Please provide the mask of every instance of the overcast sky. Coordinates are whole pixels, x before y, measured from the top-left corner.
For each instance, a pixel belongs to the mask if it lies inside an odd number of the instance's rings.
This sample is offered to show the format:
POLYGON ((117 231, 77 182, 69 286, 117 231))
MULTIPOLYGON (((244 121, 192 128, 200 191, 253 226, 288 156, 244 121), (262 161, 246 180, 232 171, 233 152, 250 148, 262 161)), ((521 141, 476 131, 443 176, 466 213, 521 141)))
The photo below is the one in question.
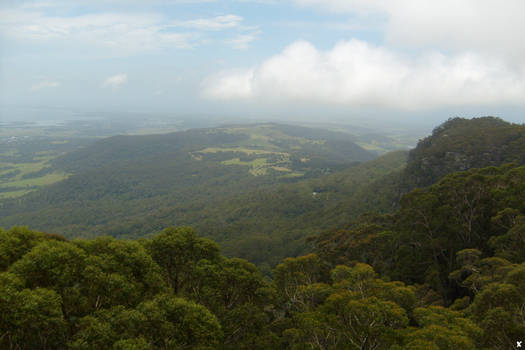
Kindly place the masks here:
POLYGON ((271 116, 281 118, 309 118, 347 120, 373 118, 388 120, 443 120, 454 115, 467 116, 496 115, 517 122, 525 122, 525 20, 525 0, 250 0, 85 0, 56 0, 28 1, 2 0, 0 7, 0 105, 62 107, 71 109, 168 112, 176 114, 203 113, 209 114, 271 116))

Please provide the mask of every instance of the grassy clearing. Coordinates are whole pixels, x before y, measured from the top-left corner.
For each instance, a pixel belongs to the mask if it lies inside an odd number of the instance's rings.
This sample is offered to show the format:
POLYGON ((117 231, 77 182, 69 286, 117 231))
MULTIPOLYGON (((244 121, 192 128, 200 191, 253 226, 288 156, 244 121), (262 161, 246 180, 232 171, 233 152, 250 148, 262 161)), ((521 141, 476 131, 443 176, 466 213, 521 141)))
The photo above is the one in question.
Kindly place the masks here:
POLYGON ((267 158, 258 158, 251 161, 241 161, 240 158, 236 158, 220 162, 225 165, 236 165, 247 166, 251 168, 249 171, 252 175, 256 176, 265 175, 267 174, 268 163, 267 162, 267 158))
MULTIPOLYGON (((241 153, 248 156, 257 156, 258 158, 248 161, 244 161, 239 157, 220 162, 225 165, 237 165, 246 166, 250 168, 249 172, 254 176, 260 176, 267 175, 269 169, 273 169, 275 171, 286 173, 292 173, 292 171, 289 167, 290 163, 290 153, 263 149, 254 149, 240 146, 242 147, 220 147, 207 148, 190 154, 196 160, 202 160, 205 154, 224 152, 241 153), (270 161, 269 158, 263 156, 278 156, 278 161, 270 161)), ((259 138, 264 141, 266 136, 263 135, 259 138)), ((302 176, 303 174, 296 173, 296 176, 302 176)), ((249 139, 250 142, 257 138, 249 139)))
MULTIPOLYGON (((4 163, 5 164, 0 164, 0 176, 10 173, 17 170, 15 169, 17 168, 10 166, 9 166, 4 163)), ((1 183, 2 179, 1 181, 0 179, 0 185, 1 183)))
POLYGON ((20 170, 19 178, 26 174, 36 172, 41 170, 46 167, 49 160, 53 158, 48 156, 42 156, 40 157, 34 157, 39 161, 35 162, 23 163, 18 163, 0 162, 0 168, 9 168, 9 171, 14 170, 20 170))
POLYGON ((271 166, 271 168, 277 171, 284 172, 291 172, 292 170, 288 168, 280 166, 271 166))
POLYGON ((0 199, 3 199, 20 197, 32 191, 33 190, 17 190, 13 191, 5 192, 0 192, 0 199))
POLYGON ((17 153, 17 151, 13 149, 10 150, 2 152, 0 152, 0 157, 8 157, 15 156, 17 153))
POLYGON ((36 187, 48 185, 62 180, 68 177, 68 174, 59 172, 53 172, 36 178, 24 179, 18 179, 13 181, 3 182, 0 184, 0 188, 12 187, 16 187, 18 191, 18 189, 26 187, 36 187))
POLYGON ((304 175, 304 173, 300 172, 289 172, 291 173, 287 173, 281 176, 281 178, 290 178, 303 177, 304 175))
POLYGON ((0 188, 4 189, 8 188, 11 190, 4 192, 0 192, 0 198, 14 198, 22 196, 31 191, 35 190, 39 187, 52 184, 65 179, 70 175, 62 172, 51 172, 38 177, 30 178, 24 178, 25 175, 40 171, 49 166, 49 161, 55 157, 41 151, 39 155, 34 157, 35 162, 18 163, 0 162, 0 176, 16 171, 20 171, 16 176, 5 179, 0 179, 0 188))
POLYGON ((269 169, 279 172, 288 173, 283 176, 285 177, 297 177, 302 176, 305 174, 297 172, 293 172, 290 168, 283 166, 283 164, 270 163, 267 158, 258 158, 251 161, 241 161, 240 158, 236 158, 220 162, 225 165, 238 165, 250 167, 249 173, 253 175, 258 176, 267 175, 269 169))
POLYGON ((220 148, 215 148, 211 147, 195 152, 196 153, 204 154, 208 153, 229 152, 239 153, 243 153, 249 156, 252 155, 271 155, 269 154, 285 156, 289 157, 289 153, 272 151, 261 149, 253 149, 242 147, 220 148))
MULTIPOLYGON (((282 177, 300 177, 305 175, 301 172, 294 172, 291 168, 291 154, 286 151, 290 149, 297 150, 302 149, 304 145, 310 144, 317 145, 322 145, 326 142, 323 140, 313 140, 305 138, 292 136, 288 135, 277 129, 272 125, 260 125, 256 127, 234 127, 222 129, 223 131, 234 134, 244 134, 250 136, 235 144, 227 145, 220 147, 209 147, 196 152, 191 153, 192 158, 196 160, 202 160, 206 154, 212 154, 222 152, 226 152, 242 154, 257 159, 251 160, 241 160, 242 156, 220 162, 225 165, 239 165, 249 167, 250 174, 257 176, 268 175, 270 171, 282 174, 282 177), (284 150, 277 141, 286 141, 284 150)), ((308 158, 303 158, 301 162, 307 162, 308 158)))

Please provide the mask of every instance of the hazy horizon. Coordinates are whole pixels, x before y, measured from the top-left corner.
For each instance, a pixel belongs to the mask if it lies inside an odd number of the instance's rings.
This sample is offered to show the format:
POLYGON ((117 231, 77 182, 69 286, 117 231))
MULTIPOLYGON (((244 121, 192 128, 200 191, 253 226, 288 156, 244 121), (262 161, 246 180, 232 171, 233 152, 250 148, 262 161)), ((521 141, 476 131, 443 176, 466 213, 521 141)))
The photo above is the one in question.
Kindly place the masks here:
POLYGON ((260 0, 214 0, 92 1, 87 5, 80 1, 5 1, 0 8, 0 121, 46 121, 93 117, 131 116, 138 113, 151 118, 179 118, 228 119, 242 121, 327 122, 375 126, 403 125, 429 128, 455 116, 465 117, 496 116, 515 123, 525 123, 525 42, 519 37, 525 26, 521 18, 525 4, 517 0, 502 3, 494 0, 476 1, 390 1, 296 0, 284 1, 260 0))

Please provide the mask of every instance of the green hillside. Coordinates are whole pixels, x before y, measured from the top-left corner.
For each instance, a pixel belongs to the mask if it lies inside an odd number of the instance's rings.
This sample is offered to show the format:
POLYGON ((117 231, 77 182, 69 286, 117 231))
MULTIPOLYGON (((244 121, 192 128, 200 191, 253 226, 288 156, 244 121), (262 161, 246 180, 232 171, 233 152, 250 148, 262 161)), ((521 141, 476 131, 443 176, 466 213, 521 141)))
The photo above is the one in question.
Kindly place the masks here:
POLYGON ((490 166, 497 166, 505 163, 514 162, 518 164, 525 164, 525 126, 510 123, 494 117, 483 117, 470 119, 455 118, 451 119, 434 129, 432 135, 420 141, 415 149, 410 152, 408 165, 404 175, 406 185, 410 187, 423 187, 433 184, 446 175, 453 172, 490 166))
POLYGON ((25 223, 44 231, 60 233, 70 237, 90 237, 105 233, 121 237, 139 237, 171 225, 197 225, 217 205, 235 196, 281 183, 291 183, 328 174, 351 167, 360 162, 374 158, 375 154, 364 150, 351 141, 347 134, 314 129, 269 124, 247 126, 233 126, 211 129, 197 129, 161 135, 119 136, 103 139, 91 145, 50 160, 50 171, 71 174, 67 179, 19 198, 1 201, 0 226, 10 226, 25 223))
MULTIPOLYGON (((522 127, 490 118, 448 121, 409 154, 397 152, 325 175, 281 184, 283 172, 268 164, 266 172, 252 172, 269 157, 291 171, 301 171, 288 163, 285 154, 295 157, 291 147, 287 149, 248 145, 235 133, 215 133, 213 142, 203 145, 198 132, 193 139, 201 142, 199 149, 185 148, 188 141, 169 146, 169 134, 155 140, 165 143, 164 151, 156 152, 149 138, 137 149, 129 139, 107 139, 96 145, 101 153, 81 151, 69 154, 71 168, 60 168, 62 159, 57 158, 56 167, 76 174, 47 190, 67 183, 76 193, 38 191, 19 202, 20 207, 46 193, 60 205, 33 212, 49 214, 28 219, 52 222, 62 209, 66 212, 58 219, 68 221, 67 205, 87 205, 101 217, 118 206, 136 210, 136 217, 127 212, 110 224, 83 225, 120 238, 132 229, 146 233, 144 238, 130 240, 107 237, 68 240, 62 236, 16 227, 0 231, 0 324, 0 348, 13 349, 105 350, 218 349, 438 350, 513 349, 525 332, 523 313, 525 306, 525 166, 520 164, 524 150, 513 147, 521 142, 522 127), (85 163, 103 169, 127 169, 126 175, 152 189, 158 178, 149 179, 135 163, 133 153, 141 149, 146 170, 166 171, 166 182, 177 168, 184 186, 190 185, 194 167, 203 163, 201 177, 192 185, 201 191, 203 178, 211 189, 204 194, 187 192, 185 201, 151 202, 148 207, 142 193, 128 191, 137 185, 103 173, 113 187, 123 183, 131 186, 109 194, 94 170, 83 176, 85 163), (399 198, 405 188, 429 179, 413 169, 446 169, 456 163, 436 155, 447 154, 447 147, 469 159, 481 159, 473 169, 448 173, 431 171, 433 185, 412 189, 399 198), (216 242, 198 236, 191 227, 155 229, 168 224, 177 214, 218 240, 227 253, 246 256, 259 264, 259 268, 244 259, 223 257, 216 242), (454 136, 456 126, 476 143, 482 132, 488 141, 478 146, 467 143, 458 144, 461 136, 445 137, 439 132, 446 128, 454 136), (181 150, 187 153, 183 167, 170 167, 168 159, 181 150), (231 180, 248 190, 235 192, 231 180), (214 197, 218 187, 232 193, 214 197), (234 179, 228 169, 235 169, 243 175, 234 179), (303 238, 311 234, 308 246, 303 238), (97 182, 101 187, 87 189, 97 182)), ((329 142, 314 142, 321 148, 329 142)))
POLYGON ((506 165, 450 174, 427 190, 417 189, 404 196, 400 209, 392 215, 370 215, 344 230, 324 234, 318 238, 316 252, 282 261, 266 279, 251 263, 241 259, 223 257, 214 242, 196 236, 192 228, 169 228, 151 238, 134 241, 104 237, 88 240, 71 240, 18 227, 0 231, 0 310, 4 316, 0 320, 0 347, 8 349, 54 349, 63 350, 98 349, 154 350, 169 349, 274 349, 387 350, 512 349, 525 332, 522 310, 525 306, 525 239, 525 168, 506 165))
MULTIPOLYGON (((491 117, 468 119, 459 118, 451 119, 436 128, 433 134, 422 140, 408 155, 404 152, 393 152, 350 169, 293 184, 277 186, 273 189, 253 192, 240 196, 233 201, 229 200, 214 206, 214 214, 204 216, 195 226, 202 232, 214 232, 211 236, 219 240, 225 252, 234 256, 241 256, 259 264, 263 262, 276 262, 272 257, 281 256, 280 252, 291 246, 305 247, 294 251, 299 253, 308 247, 306 243, 299 244, 305 238, 333 228, 343 227, 364 213, 391 213, 397 210, 402 195, 419 186, 425 186, 438 182, 443 176, 456 171, 500 165, 510 162, 520 165, 525 164, 525 127, 491 117)), ((287 250, 288 254, 295 250, 287 250)))
POLYGON ((287 256, 298 256, 312 247, 306 238, 343 226, 367 212, 388 213, 397 210, 401 195, 418 186, 434 183, 449 172, 500 164, 511 161, 524 165, 525 135, 523 126, 511 124, 496 118, 486 117, 468 120, 455 117, 438 127, 408 155, 401 151, 389 153, 366 163, 373 155, 356 146, 348 134, 323 130, 273 124, 237 125, 213 129, 197 129, 164 135, 120 136, 104 139, 92 145, 57 158, 52 161, 54 171, 73 175, 65 180, 19 199, 2 201, 0 224, 5 227, 20 224, 28 224, 37 229, 64 234, 69 237, 92 237, 103 234, 124 238, 135 238, 150 235, 169 226, 191 225, 201 235, 214 239, 220 244, 226 255, 244 257, 267 270, 287 256))

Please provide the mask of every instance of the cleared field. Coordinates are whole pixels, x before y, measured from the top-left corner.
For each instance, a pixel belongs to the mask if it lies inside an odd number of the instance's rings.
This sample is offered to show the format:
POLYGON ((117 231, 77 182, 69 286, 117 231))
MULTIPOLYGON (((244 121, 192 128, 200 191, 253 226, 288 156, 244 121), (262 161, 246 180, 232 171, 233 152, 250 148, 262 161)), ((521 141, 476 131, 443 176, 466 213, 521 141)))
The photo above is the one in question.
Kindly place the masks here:
MULTIPOLYGON (((239 165, 249 167, 249 172, 254 176, 260 176, 274 174, 280 177, 291 178, 304 176, 304 172, 292 169, 291 152, 296 152, 301 150, 308 145, 323 146, 327 140, 309 138, 290 135, 271 124, 246 127, 235 127, 221 128, 221 131, 233 134, 242 134, 247 136, 245 139, 238 141, 234 144, 226 144, 221 147, 210 147, 194 152, 190 153, 193 159, 201 161, 209 154, 226 153, 236 153, 241 156, 221 161, 223 165, 239 165)), ((309 159, 302 157, 301 162, 306 163, 309 159)))
POLYGON ((33 190, 15 190, 17 191, 1 192, 0 193, 0 199, 20 197, 32 191, 33 190))
MULTIPOLYGON (((195 160, 203 160, 202 156, 206 154, 224 152, 240 153, 249 156, 262 156, 251 160, 245 161, 238 157, 220 162, 225 165, 238 165, 250 167, 249 173, 256 176, 268 175, 268 170, 272 169, 279 172, 293 173, 291 168, 290 170, 290 154, 286 152, 282 152, 260 149, 252 149, 244 147, 227 147, 223 148, 207 148, 191 154, 195 160), (278 156, 277 160, 272 162, 268 158, 263 156, 278 156)), ((301 176, 304 174, 298 173, 294 176, 301 176)))
POLYGON ((234 152, 243 153, 249 156, 252 155, 267 155, 271 154, 284 156, 289 157, 289 153, 273 151, 261 149, 253 149, 242 147, 234 147, 228 148, 206 148, 194 153, 199 153, 204 154, 208 153, 229 152, 234 152))
POLYGON ((39 187, 52 184, 65 179, 70 175, 59 171, 57 172, 45 173, 40 176, 31 177, 27 177, 27 175, 41 171, 49 166, 49 161, 55 157, 53 156, 47 155, 47 152, 40 152, 43 154, 34 157, 35 162, 16 163, 4 162, 0 162, 0 198, 14 198, 22 196, 31 191, 35 190, 39 187), (12 177, 8 175, 13 174, 12 177))
POLYGON ((26 179, 22 179, 14 181, 4 182, 0 184, 0 188, 15 187, 21 188, 22 187, 27 187, 42 186, 51 184, 62 180, 68 177, 67 173, 53 172, 39 177, 26 179))
POLYGON ((241 161, 240 158, 236 158, 220 162, 226 165, 238 165, 247 166, 251 168, 249 171, 254 176, 266 175, 269 165, 267 162, 267 158, 258 158, 251 161, 241 161))
POLYGON ((238 158, 234 158, 229 160, 223 161, 220 163, 227 165, 238 165, 251 167, 249 171, 251 175, 257 176, 268 175, 268 171, 271 169, 275 171, 284 173, 281 177, 299 177, 305 175, 299 172, 295 172, 284 164, 280 162, 278 163, 273 163, 269 162, 267 158, 258 158, 251 161, 243 161, 238 158))

